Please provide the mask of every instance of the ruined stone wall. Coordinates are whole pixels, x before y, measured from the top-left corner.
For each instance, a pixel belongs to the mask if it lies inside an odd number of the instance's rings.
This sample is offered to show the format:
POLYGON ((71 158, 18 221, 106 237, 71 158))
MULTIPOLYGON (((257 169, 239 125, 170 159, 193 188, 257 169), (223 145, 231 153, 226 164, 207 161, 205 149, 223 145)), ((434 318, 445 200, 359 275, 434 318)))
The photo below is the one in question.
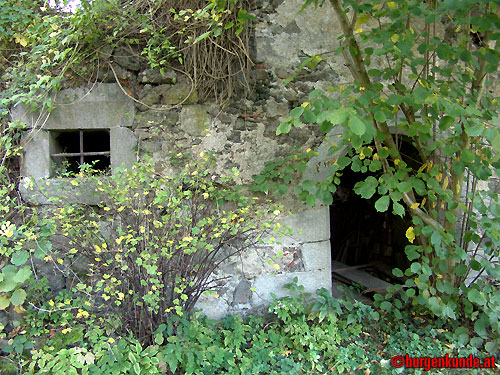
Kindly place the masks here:
MULTIPOLYGON (((295 146, 303 150, 319 145, 319 130, 308 125, 293 129, 287 136, 275 136, 276 128, 287 116, 290 109, 300 104, 314 88, 325 88, 348 81, 350 74, 338 57, 333 57, 338 41, 332 37, 338 28, 333 12, 327 5, 320 12, 311 8, 297 15, 304 1, 299 0, 261 1, 258 7, 252 50, 253 67, 248 82, 243 81, 239 95, 230 103, 201 102, 190 80, 173 70, 163 75, 144 66, 140 57, 123 48, 116 49, 113 56, 113 70, 100 72, 102 82, 89 87, 62 90, 56 98, 57 108, 47 116, 33 116, 19 106, 14 109, 13 117, 24 121, 33 127, 27 138, 23 170, 24 180, 19 187, 24 199, 35 204, 47 204, 47 194, 42 194, 36 185, 50 178, 54 193, 62 188, 71 199, 95 205, 90 197, 64 179, 51 179, 50 152, 50 131, 60 129, 111 129, 111 169, 123 163, 129 165, 146 154, 151 156, 160 171, 175 173, 169 164, 170 154, 212 152, 216 155, 217 165, 213 173, 221 175, 235 167, 240 171, 238 183, 246 183, 263 168, 265 162, 287 154, 295 146), (285 87, 282 81, 293 74, 302 60, 315 55, 329 56, 314 69, 306 68, 300 72, 292 84, 285 87), (246 92, 242 89, 247 82, 252 90, 246 92)), ((203 295, 198 304, 209 316, 216 318, 235 312, 258 312, 271 301, 270 292, 280 296, 287 295, 283 286, 296 276, 309 293, 323 287, 331 289, 330 233, 328 207, 307 208, 300 202, 287 197, 286 208, 291 211, 281 217, 282 222, 295 231, 291 237, 281 239, 282 244, 261 246, 250 250, 243 259, 235 258, 224 264, 216 276, 230 276, 214 295, 203 295)), ((312 163, 307 174, 312 179, 316 169, 312 163)))

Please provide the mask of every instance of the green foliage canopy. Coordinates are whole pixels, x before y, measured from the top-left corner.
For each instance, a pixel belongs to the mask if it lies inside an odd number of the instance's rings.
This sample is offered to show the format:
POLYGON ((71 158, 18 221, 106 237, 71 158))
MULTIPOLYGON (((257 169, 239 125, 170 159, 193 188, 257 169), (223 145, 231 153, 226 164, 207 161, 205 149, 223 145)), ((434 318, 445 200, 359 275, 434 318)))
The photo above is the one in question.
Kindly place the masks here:
MULTIPOLYGON (((380 307, 388 310, 401 305, 401 301, 424 306, 438 316, 454 319, 462 315, 472 320, 477 337, 472 340, 475 345, 486 343, 489 350, 496 350, 500 337, 500 292, 498 286, 500 271, 500 224, 498 192, 494 182, 500 175, 500 136, 498 124, 498 103, 496 80, 499 59, 500 19, 498 1, 414 1, 408 0, 374 1, 328 0, 314 6, 332 6, 342 31, 339 51, 352 75, 352 83, 331 88, 329 92, 313 91, 306 102, 291 111, 288 120, 280 124, 276 134, 287 134, 292 127, 307 123, 317 124, 325 134, 335 127, 343 127, 340 137, 330 148, 329 177, 322 182, 304 181, 294 190, 308 205, 314 205, 317 199, 329 205, 345 168, 366 174, 365 179, 356 184, 353 191, 367 199, 378 193, 375 209, 380 212, 390 211, 398 216, 410 215, 412 223, 405 235, 412 244, 405 249, 412 266, 405 271, 393 270, 396 275, 405 277, 405 285, 396 287, 387 297, 397 293, 400 300, 396 305, 386 300, 380 307), (412 160, 402 153, 399 146, 404 135, 418 152, 418 160, 412 160)), ((258 179, 276 180, 280 173, 265 171, 258 179)), ((313 4, 313 0, 306 0, 303 8, 313 4)))

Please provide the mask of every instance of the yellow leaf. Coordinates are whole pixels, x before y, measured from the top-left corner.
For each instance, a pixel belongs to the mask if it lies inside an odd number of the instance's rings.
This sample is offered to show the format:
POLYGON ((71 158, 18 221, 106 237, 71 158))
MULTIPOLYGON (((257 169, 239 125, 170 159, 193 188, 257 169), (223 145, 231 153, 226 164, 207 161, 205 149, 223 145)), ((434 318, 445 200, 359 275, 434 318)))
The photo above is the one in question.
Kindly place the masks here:
POLYGON ((392 2, 387 2, 387 6, 392 10, 393 10, 397 7, 395 2, 391 1, 392 2))
POLYGON ((443 189, 446 190, 448 186, 449 181, 449 177, 447 176, 446 176, 443 182, 443 189))
POLYGON ((419 205, 419 203, 417 202, 413 204, 409 207, 412 209, 416 209, 419 205))
POLYGON ((19 305, 14 307, 14 311, 19 314, 22 314, 26 312, 26 308, 25 310, 22 305, 19 305))
POLYGON ((4 310, 10 305, 10 301, 9 297, 5 296, 0 296, 0 310, 4 310))
POLYGON ((357 29, 353 32, 356 34, 362 33, 363 31, 363 30, 361 27, 357 29))
POLYGON ((15 39, 16 43, 20 44, 21 46, 26 47, 28 43, 27 39, 22 35, 18 34, 16 34, 15 39))
POLYGON ((393 43, 397 43, 399 39, 399 35, 397 34, 395 34, 390 37, 392 38, 390 38, 393 43))
POLYGON ((363 24, 367 23, 370 19, 370 15, 368 14, 363 14, 357 17, 356 23, 354 28, 358 28, 363 24))
POLYGON ((426 168, 427 164, 428 163, 424 163, 418 170, 418 173, 420 173, 426 168))
POLYGON ((63 264, 64 263, 63 259, 59 258, 58 257, 57 261, 59 264, 63 264))
POLYGON ((415 235, 413 230, 414 228, 410 226, 407 230, 406 233, 406 237, 410 243, 414 243, 413 242, 415 239, 415 235))
POLYGON ((78 182, 74 180, 73 179, 70 183, 74 186, 78 186, 78 182))

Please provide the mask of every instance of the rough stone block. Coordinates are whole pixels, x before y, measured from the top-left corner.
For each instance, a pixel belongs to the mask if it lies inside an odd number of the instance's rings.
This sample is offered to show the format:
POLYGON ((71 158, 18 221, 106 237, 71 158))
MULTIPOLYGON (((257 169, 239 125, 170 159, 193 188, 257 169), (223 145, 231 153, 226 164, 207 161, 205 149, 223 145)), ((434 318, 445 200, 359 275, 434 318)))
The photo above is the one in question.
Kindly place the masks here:
POLYGON ((90 91, 82 88, 62 90, 57 96, 56 102, 60 104, 51 113, 44 127, 46 130, 59 129, 102 129, 120 126, 128 127, 132 126, 135 113, 135 107, 132 100, 124 94, 117 84, 101 84, 90 91))
POLYGON ((168 84, 157 86, 153 91, 161 97, 160 102, 164 105, 173 105, 181 103, 189 105, 190 104, 195 104, 198 102, 198 98, 197 91, 189 84, 185 82, 180 82, 173 85, 168 84))
POLYGON ((254 283, 253 282, 254 292, 252 298, 252 305, 256 306, 268 304, 272 301, 271 292, 279 298, 282 298, 290 295, 290 291, 283 286, 291 282, 296 276, 298 279, 298 284, 304 286, 304 291, 310 293, 314 293, 317 289, 325 288, 331 292, 331 273, 325 270, 321 271, 317 270, 316 271, 312 271, 288 273, 276 275, 265 275, 256 277, 254 283))
POLYGON ((229 305, 225 299, 220 298, 215 294, 202 294, 197 302, 195 306, 196 309, 201 309, 203 315, 215 320, 219 320, 223 318, 228 315, 229 309, 229 305))
POLYGON ((206 134, 206 130, 210 127, 211 117, 208 113, 207 107, 202 105, 189 105, 182 108, 180 115, 180 127, 183 131, 192 136, 202 136, 206 134))
POLYGON ((134 123, 134 128, 155 128, 159 127, 166 128, 176 125, 179 118, 179 114, 174 111, 163 111, 150 110, 143 112, 140 116, 136 116, 134 123))
POLYGON ((323 241, 319 242, 305 243, 302 247, 302 258, 304 265, 305 271, 326 270, 324 271, 331 272, 331 254, 330 241, 323 241))
POLYGON ((233 300, 232 304, 234 305, 241 304, 247 304, 250 299, 252 295, 251 286, 250 282, 246 279, 242 278, 239 283, 236 287, 233 294, 233 300))
POLYGON ((41 115, 37 112, 31 113, 27 111, 26 107, 21 104, 17 105, 12 114, 13 120, 19 120, 24 122, 30 127, 42 126, 46 130, 93 129, 104 129, 118 126, 131 127, 133 122, 135 113, 134 101, 125 95, 117 84, 100 84, 90 91, 86 88, 66 89, 59 92, 56 98, 56 108, 47 115, 41 115))
POLYGON ((117 47, 113 53, 113 59, 115 63, 128 70, 133 71, 139 71, 142 66, 142 61, 144 60, 139 53, 134 51, 130 48, 124 47, 117 47))
POLYGON ((110 129, 110 140, 111 162, 112 171, 114 171, 120 166, 130 167, 136 160, 135 154, 133 149, 136 147, 137 141, 132 130, 124 127, 116 127, 110 129))
POLYGON ((171 70, 167 71, 164 76, 158 70, 152 69, 147 69, 139 74, 139 81, 143 83, 165 84, 168 83, 175 83, 177 79, 177 76, 175 72, 171 70))
POLYGON ((41 130, 34 130, 25 137, 26 144, 24 148, 24 162, 22 168, 22 175, 24 176, 36 178, 48 178, 50 173, 51 166, 50 149, 50 135, 48 132, 41 130))
POLYGON ((300 242, 304 243, 311 242, 328 241, 330 238, 329 207, 322 207, 305 211, 285 217, 280 219, 280 223, 289 227, 294 231, 291 237, 286 237, 279 240, 282 242, 287 244, 291 242, 300 242))

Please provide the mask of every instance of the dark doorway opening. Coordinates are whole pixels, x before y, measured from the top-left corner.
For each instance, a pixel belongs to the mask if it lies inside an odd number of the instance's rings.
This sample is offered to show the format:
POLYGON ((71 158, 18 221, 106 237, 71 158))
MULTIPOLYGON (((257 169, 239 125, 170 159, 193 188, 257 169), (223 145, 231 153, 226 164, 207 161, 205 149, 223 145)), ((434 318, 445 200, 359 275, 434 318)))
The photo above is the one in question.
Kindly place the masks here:
POLYGON ((353 172, 350 168, 344 170, 340 185, 337 192, 333 203, 330 207, 330 231, 332 260, 350 266, 356 266, 365 265, 371 269, 375 269, 377 276, 388 280, 392 279, 392 269, 397 267, 403 270, 407 268, 408 262, 403 248, 409 243, 405 236, 406 230, 410 224, 409 218, 396 216, 389 211, 382 213, 375 211, 374 204, 379 197, 377 194, 370 199, 364 199, 354 192, 354 184, 365 179, 367 174, 353 172))
MULTIPOLYGON (((354 187, 357 182, 364 180, 368 177, 369 173, 354 172, 348 167, 342 171, 341 183, 334 197, 334 201, 330 208, 330 230, 333 277, 345 275, 340 272, 336 272, 339 268, 347 273, 356 273, 349 270, 363 270, 380 279, 391 283, 403 281, 393 277, 392 269, 396 267, 404 271, 410 265, 404 250, 409 243, 406 237, 406 231, 411 224, 411 217, 407 214, 402 218, 392 213, 392 206, 384 213, 376 212, 375 201, 381 197, 377 193, 370 199, 364 199, 354 192, 354 187)), ((408 138, 400 135, 397 139, 401 156, 408 166, 417 169, 422 165, 417 149, 410 143, 408 138)), ((378 178, 378 174, 372 174, 373 177, 378 178)))

